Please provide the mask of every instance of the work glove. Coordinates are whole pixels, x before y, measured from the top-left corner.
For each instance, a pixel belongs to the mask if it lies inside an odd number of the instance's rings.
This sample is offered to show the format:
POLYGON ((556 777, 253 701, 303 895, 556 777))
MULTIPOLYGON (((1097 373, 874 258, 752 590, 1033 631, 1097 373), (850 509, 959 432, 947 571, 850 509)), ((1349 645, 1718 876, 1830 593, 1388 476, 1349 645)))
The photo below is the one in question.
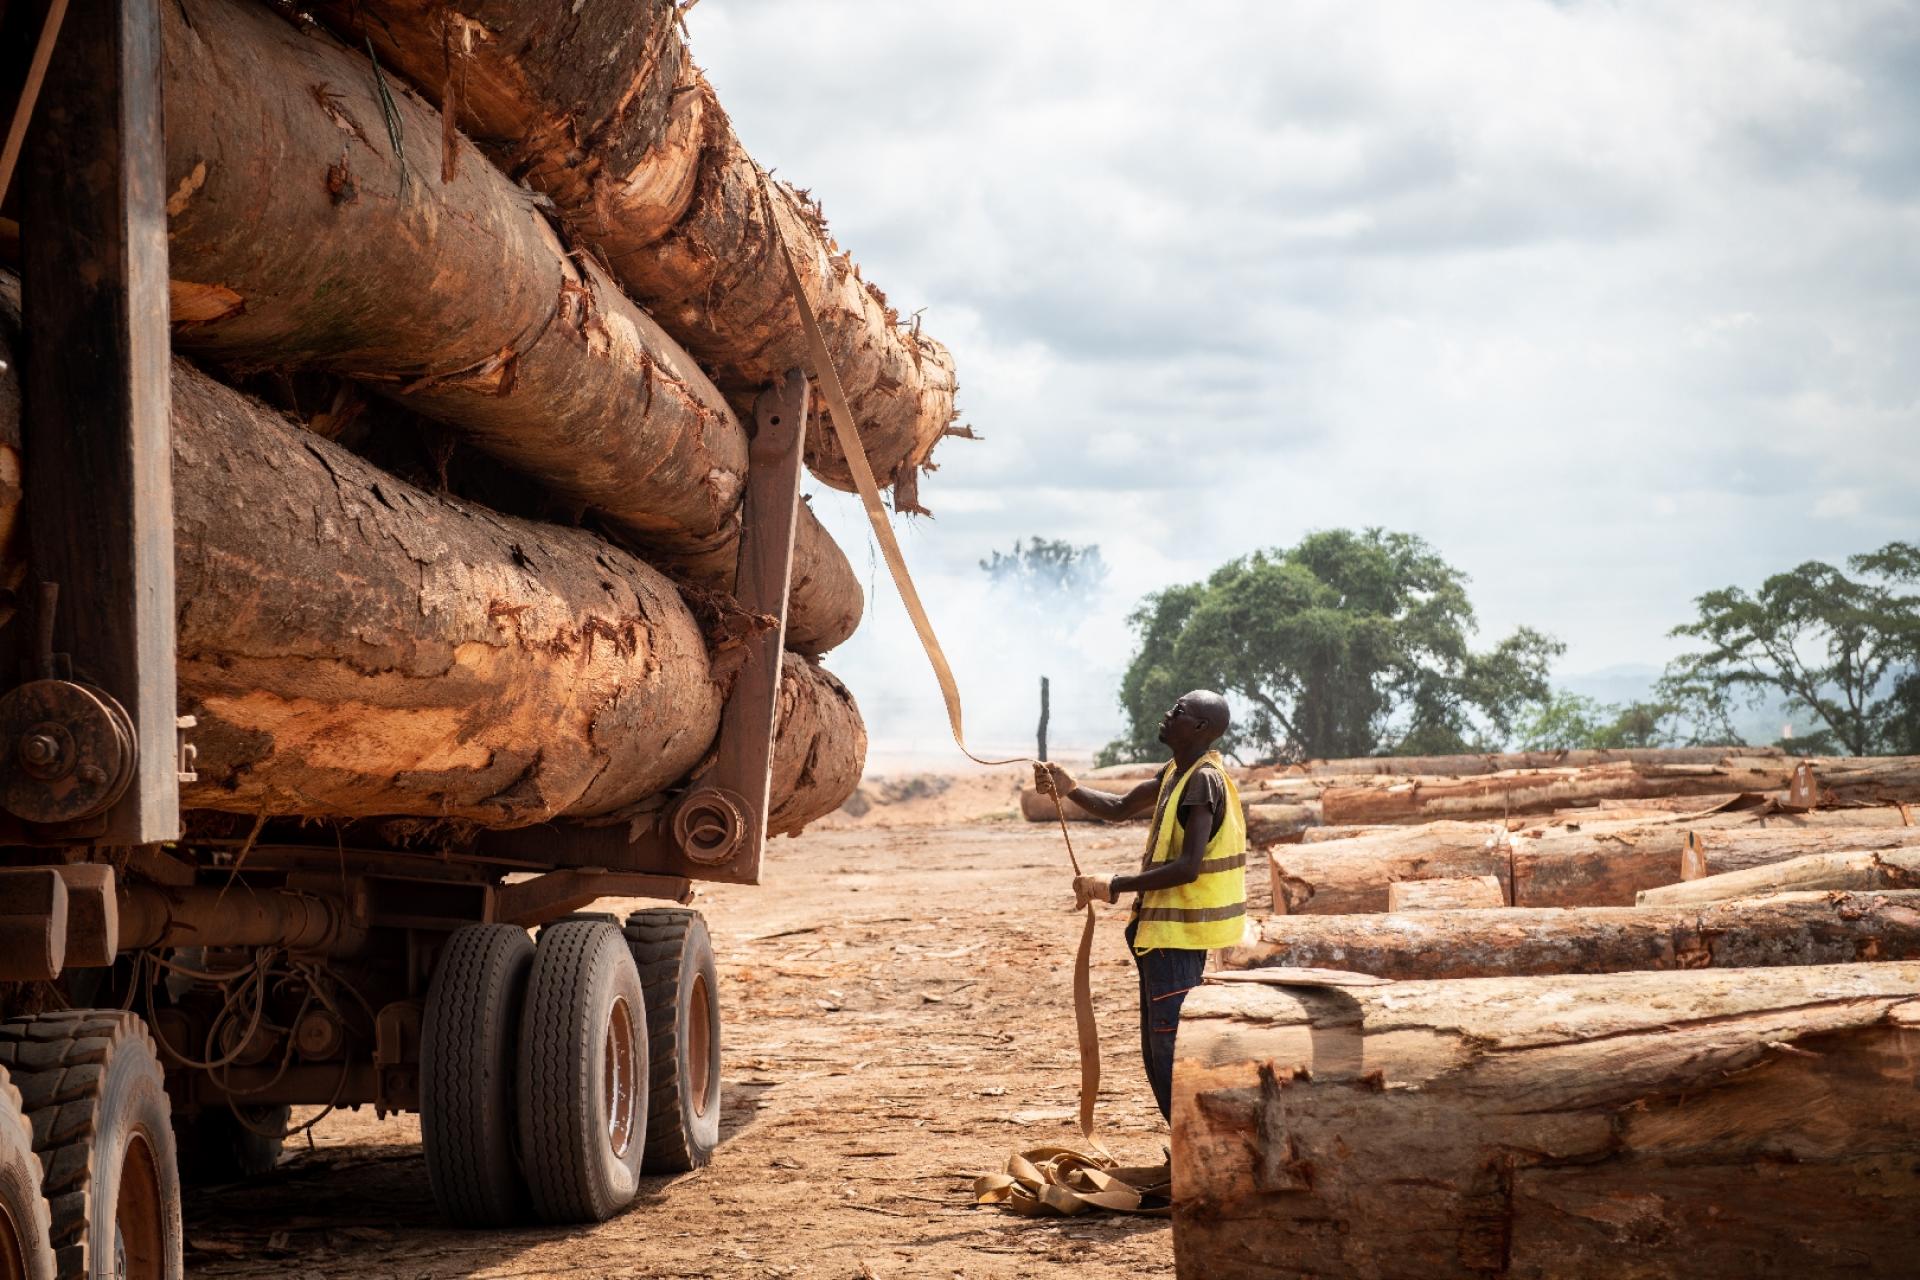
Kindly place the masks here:
POLYGON ((1073 885, 1076 901, 1076 908, 1084 908, 1091 902, 1096 901, 1110 904, 1116 900, 1112 887, 1113 877, 1109 875, 1081 875, 1074 878, 1073 885))
POLYGON ((1034 762, 1035 787, 1043 794, 1055 795, 1064 799, 1078 786, 1077 781, 1065 770, 1056 764, 1045 762, 1034 762))

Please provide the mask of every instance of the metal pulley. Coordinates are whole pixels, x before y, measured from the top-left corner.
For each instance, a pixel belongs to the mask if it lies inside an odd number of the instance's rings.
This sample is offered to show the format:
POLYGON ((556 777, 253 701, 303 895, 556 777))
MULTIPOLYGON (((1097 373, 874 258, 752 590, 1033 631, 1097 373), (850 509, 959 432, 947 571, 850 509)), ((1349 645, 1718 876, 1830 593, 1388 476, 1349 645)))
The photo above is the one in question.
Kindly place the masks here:
POLYGON ((718 865, 733 857, 743 845, 751 829, 746 802, 732 791, 714 787, 702 787, 687 794, 675 805, 668 819, 668 829, 675 844, 689 860, 702 865, 718 865))
POLYGON ((100 688, 67 680, 47 678, 20 685, 0 698, 0 807, 25 822, 47 825, 83 820, 104 813, 126 792, 138 758, 133 720, 117 700, 100 688))

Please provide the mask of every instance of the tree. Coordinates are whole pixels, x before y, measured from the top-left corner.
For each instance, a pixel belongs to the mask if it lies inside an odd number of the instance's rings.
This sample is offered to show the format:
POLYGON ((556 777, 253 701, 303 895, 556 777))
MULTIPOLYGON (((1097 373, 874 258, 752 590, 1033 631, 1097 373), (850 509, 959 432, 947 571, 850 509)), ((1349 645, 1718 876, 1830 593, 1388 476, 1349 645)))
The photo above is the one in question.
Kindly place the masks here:
POLYGON ((1673 660, 1662 682, 1662 696, 1682 708, 1697 735, 1739 741, 1731 720, 1736 711, 1784 695, 1787 711, 1811 713, 1823 726, 1789 744, 1795 749, 1813 755, 1837 750, 1856 755, 1920 749, 1920 596, 1905 588, 1920 586, 1920 546, 1894 541, 1877 551, 1848 558, 1849 574, 1816 560, 1768 578, 1754 594, 1732 586, 1697 597, 1698 620, 1675 628, 1671 634, 1702 642, 1704 648, 1673 660))
POLYGON ((1035 536, 1023 541, 1016 539, 1011 553, 991 552, 991 559, 979 561, 979 565, 996 587, 1010 587, 1036 597, 1058 594, 1081 595, 1096 589, 1106 578, 1108 571, 1097 543, 1078 546, 1063 540, 1048 540, 1035 536))
POLYGON ((1218 689, 1236 705, 1236 726, 1224 746, 1235 754, 1288 759, 1473 750, 1504 741, 1527 706, 1547 697, 1547 662, 1563 649, 1558 642, 1524 626, 1487 652, 1473 652, 1467 638, 1477 628, 1464 577, 1418 536, 1372 529, 1314 532, 1294 546, 1231 560, 1202 583, 1179 585, 1148 597, 1130 618, 1140 645, 1123 679, 1119 700, 1129 719, 1129 731, 1103 751, 1103 761, 1152 758, 1161 714, 1182 692, 1198 687, 1218 689))
POLYGON ((1673 745, 1677 739, 1676 708, 1662 702, 1602 703, 1589 697, 1558 691, 1537 706, 1518 728, 1518 742, 1522 750, 1547 751, 1586 749, 1615 750, 1673 745))

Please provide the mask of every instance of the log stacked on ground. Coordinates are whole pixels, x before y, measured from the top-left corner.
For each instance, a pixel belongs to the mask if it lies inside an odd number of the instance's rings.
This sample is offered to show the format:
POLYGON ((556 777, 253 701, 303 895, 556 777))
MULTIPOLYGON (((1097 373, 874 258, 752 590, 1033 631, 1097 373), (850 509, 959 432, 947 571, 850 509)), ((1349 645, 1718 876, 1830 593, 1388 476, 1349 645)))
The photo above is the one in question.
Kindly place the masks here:
MULTIPOLYGON (((1731 755, 1713 764, 1621 763, 1574 769, 1523 770, 1474 777, 1426 778, 1327 788, 1320 796, 1327 824, 1425 823, 1437 819, 1491 819, 1597 804, 1604 800, 1696 796, 1737 792, 1782 792, 1788 787, 1796 763, 1784 757, 1731 755)), ((1823 803, 1861 803, 1920 799, 1920 757, 1813 760, 1823 803)))
POLYGON ((1797 891, 1855 891, 1920 888, 1920 848, 1884 848, 1878 851, 1853 850, 1819 853, 1643 890, 1636 898, 1642 908, 1705 904, 1760 895, 1797 891))
POLYGON ((1389 884, 1387 909, 1391 913, 1444 911, 1505 906, 1505 888, 1498 876, 1484 875, 1469 877, 1397 881, 1389 884))
POLYGON ((1881 960, 1920 960, 1920 892, 1802 892, 1686 907, 1504 908, 1422 911, 1402 914, 1269 917, 1258 924, 1256 937, 1221 952, 1218 962, 1225 968, 1298 967, 1342 969, 1391 979, 1412 980, 1845 963, 1881 960))
MULTIPOLYGON (((1288 767, 1286 771, 1317 778, 1338 778, 1378 776, 1467 776, 1528 769, 1581 768, 1624 762, 1647 764, 1713 764, 1730 754, 1725 747, 1690 748, 1576 749, 1568 750, 1426 756, 1392 756, 1312 760, 1288 767)), ((1776 748, 1741 748, 1739 754, 1751 757, 1776 757, 1784 754, 1776 748)))
MULTIPOLYGON (((765 183, 682 44, 672 0, 480 0, 455 12, 426 0, 324 0, 317 10, 356 44, 370 39, 384 64, 401 71, 514 174, 551 198, 574 236, 595 250, 625 287, 708 369, 743 414, 760 388, 807 361, 775 235, 784 236, 835 361, 877 476, 910 481, 954 418, 955 373, 947 350, 901 319, 830 238, 816 209, 781 183, 765 183)), ((817 419, 809 435, 809 465, 827 483, 850 490, 853 481, 832 435, 817 419)))
MULTIPOLYGON (((591 262, 568 254, 529 196, 455 135, 447 144, 466 157, 450 179, 440 171, 443 119, 395 81, 380 81, 367 58, 316 32, 300 32, 258 5, 232 0, 187 0, 164 7, 171 273, 212 300, 175 333, 179 346, 229 364, 321 369, 353 378, 448 426, 584 512, 592 512, 664 562, 724 591, 733 583, 747 440, 735 413, 692 360, 591 262)), ((819 653, 847 638, 859 621, 862 592, 845 557, 805 507, 797 531, 789 643, 802 652, 819 653)))
POLYGON ((1275 847, 1268 854, 1277 914, 1330 914, 1387 911, 1389 885, 1396 881, 1490 875, 1511 886, 1510 899, 1517 906, 1632 906, 1636 893, 1680 880, 1682 855, 1690 832, 1701 843, 1709 873, 1763 865, 1823 850, 1899 849, 1920 846, 1920 828, 1903 826, 1898 806, 1823 811, 1789 816, 1736 811, 1665 823, 1598 823, 1531 837, 1484 824, 1448 823, 1321 843, 1275 847))
POLYGON ((1327 787, 1321 799, 1328 824, 1418 823, 1442 819, 1502 818, 1512 814, 1541 813, 1595 803, 1604 798, 1698 795, 1744 791, 1776 791, 1786 788, 1792 769, 1778 757, 1732 758, 1717 764, 1655 764, 1617 763, 1584 768, 1519 770, 1480 776, 1428 778, 1327 787))
POLYGON ((1178 1041, 1173 1110, 1174 1247, 1180 1275, 1220 1280, 1263 1280, 1296 1275, 1339 1277, 1903 1275, 1910 1271, 1912 1222, 1920 1207, 1920 1114, 1911 1105, 1920 1066, 1920 964, 1861 965, 1407 983, 1365 988, 1280 989, 1239 984, 1203 987, 1188 999, 1178 1041))

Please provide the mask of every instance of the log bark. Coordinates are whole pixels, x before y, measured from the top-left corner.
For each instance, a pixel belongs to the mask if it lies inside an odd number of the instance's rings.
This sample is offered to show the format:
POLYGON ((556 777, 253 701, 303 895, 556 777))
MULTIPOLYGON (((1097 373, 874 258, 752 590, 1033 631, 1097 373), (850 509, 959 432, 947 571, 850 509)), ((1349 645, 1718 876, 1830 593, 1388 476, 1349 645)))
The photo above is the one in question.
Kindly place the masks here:
POLYGON ((1492 875, 1469 877, 1397 881, 1388 886, 1387 911, 1395 913, 1406 912, 1451 911, 1463 909, 1505 907, 1505 889, 1499 878, 1492 875))
POLYGON ((1342 969, 1395 980, 1413 980, 1852 963, 1880 960, 1920 960, 1920 891, 1871 893, 1802 892, 1685 907, 1506 908, 1430 911, 1387 917, 1317 916, 1270 917, 1259 922, 1257 938, 1223 950, 1217 959, 1223 968, 1300 967, 1342 969))
POLYGON ((1697 905, 1770 894, 1800 891, 1858 891, 1920 888, 1920 848, 1896 848, 1877 851, 1855 850, 1812 854, 1776 863, 1645 889, 1636 896, 1640 907, 1667 907, 1697 905))
MULTIPOLYGON (((757 169, 682 43, 670 0, 539 0, 475 0, 456 18, 434 0, 323 0, 317 11, 356 43, 370 38, 384 64, 396 68, 486 145, 502 166, 551 198, 573 234, 605 259, 621 283, 708 369, 744 416, 759 389, 807 359, 775 240, 776 221, 793 255, 851 404, 870 460, 882 482, 905 478, 921 467, 954 418, 955 371, 947 349, 902 319, 830 237, 815 205, 777 182, 768 201, 757 169)), ((809 432, 808 465, 828 484, 850 491, 854 485, 832 434, 817 417, 809 432)))
POLYGON ((808 824, 838 809, 856 789, 864 770, 867 742, 864 722, 852 695, 838 679, 816 664, 790 652, 784 660, 770 792, 768 835, 797 835, 808 824))
MULTIPOLYGON (((726 401, 687 355, 592 263, 570 256, 527 194, 454 134, 449 145, 467 158, 450 180, 441 176, 442 118, 367 60, 317 32, 301 33, 260 6, 233 0, 185 0, 164 7, 171 271, 183 283, 224 301, 175 326, 178 346, 229 365, 313 368, 347 376, 457 430, 468 440, 629 536, 650 555, 724 591, 732 587, 746 460, 746 434, 726 401)), ((798 524, 790 645, 807 653, 832 648, 857 626, 863 598, 849 563, 808 509, 798 524)))
POLYGON ((1337 989, 1210 985, 1189 996, 1179 1033, 1173 1103, 1174 1245, 1178 1274, 1212 1280, 1275 1280, 1279 1277, 1666 1277, 1909 1274, 1913 1215, 1920 1210, 1920 1115, 1911 1106, 1920 1052, 1920 965, 1907 963, 1592 976, 1465 980, 1337 989))
POLYGON ((1286 914, 1372 913, 1388 910, 1389 886, 1397 881, 1491 875, 1506 886, 1512 883, 1515 906, 1631 906, 1637 892, 1682 880, 1681 860, 1690 831, 1703 847, 1708 874, 1773 863, 1819 851, 1920 847, 1920 827, 1855 825, 1875 815, 1901 816, 1899 808, 1887 807, 1766 816, 1735 812, 1662 824, 1603 824, 1535 836, 1470 824, 1447 823, 1339 841, 1274 848, 1269 857, 1276 911, 1286 914))

